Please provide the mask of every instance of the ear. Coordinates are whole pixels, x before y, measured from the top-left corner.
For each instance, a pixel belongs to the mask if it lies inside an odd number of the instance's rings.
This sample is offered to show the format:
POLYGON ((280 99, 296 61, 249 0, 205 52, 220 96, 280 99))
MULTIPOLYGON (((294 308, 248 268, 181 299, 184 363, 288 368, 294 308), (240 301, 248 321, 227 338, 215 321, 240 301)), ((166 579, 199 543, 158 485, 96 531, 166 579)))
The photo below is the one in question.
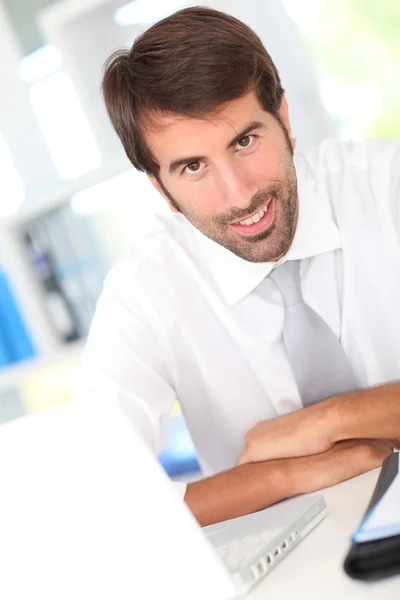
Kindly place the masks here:
POLYGON ((168 197, 165 193, 162 186, 161 185, 157 178, 153 175, 147 174, 148 178, 157 191, 158 191, 167 202, 172 212, 177 213, 179 212, 171 203, 170 199, 168 197))
POLYGON ((296 144, 296 140, 293 138, 292 133, 289 115, 289 109, 287 101, 285 94, 283 94, 279 110, 279 114, 282 122, 285 126, 289 134, 291 143, 293 150, 295 149, 296 144))

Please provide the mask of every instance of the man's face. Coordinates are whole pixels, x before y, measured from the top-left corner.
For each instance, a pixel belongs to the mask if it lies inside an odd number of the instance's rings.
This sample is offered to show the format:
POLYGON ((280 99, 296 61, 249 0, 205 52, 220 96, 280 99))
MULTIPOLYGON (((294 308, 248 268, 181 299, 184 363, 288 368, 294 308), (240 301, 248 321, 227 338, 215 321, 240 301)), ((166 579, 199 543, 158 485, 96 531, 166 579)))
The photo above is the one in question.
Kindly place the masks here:
MULTIPOLYGON (((145 133, 146 142, 155 160, 160 166, 159 181, 151 176, 152 182, 167 200, 173 211, 183 213, 192 224, 205 235, 247 261, 256 262, 275 261, 286 253, 291 243, 297 222, 297 181, 292 157, 293 149, 287 132, 271 114, 264 111, 255 94, 252 92, 243 97, 228 103, 216 113, 206 118, 195 119, 172 114, 160 117, 145 133)), ((289 131, 286 100, 282 101, 280 117, 289 131)))

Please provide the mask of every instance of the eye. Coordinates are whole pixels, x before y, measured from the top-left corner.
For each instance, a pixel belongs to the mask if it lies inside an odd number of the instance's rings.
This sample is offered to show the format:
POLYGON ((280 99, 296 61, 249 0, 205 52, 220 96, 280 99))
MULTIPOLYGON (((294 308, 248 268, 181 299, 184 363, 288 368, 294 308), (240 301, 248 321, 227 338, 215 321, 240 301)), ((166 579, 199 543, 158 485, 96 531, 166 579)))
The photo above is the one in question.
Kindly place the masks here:
POLYGON ((248 135, 244 136, 239 140, 237 144, 240 150, 241 149, 246 148, 252 145, 255 136, 253 135, 248 135))
POLYGON ((184 167, 183 172, 184 173, 191 175, 195 175, 200 173, 204 169, 204 165, 199 161, 194 161, 184 167))

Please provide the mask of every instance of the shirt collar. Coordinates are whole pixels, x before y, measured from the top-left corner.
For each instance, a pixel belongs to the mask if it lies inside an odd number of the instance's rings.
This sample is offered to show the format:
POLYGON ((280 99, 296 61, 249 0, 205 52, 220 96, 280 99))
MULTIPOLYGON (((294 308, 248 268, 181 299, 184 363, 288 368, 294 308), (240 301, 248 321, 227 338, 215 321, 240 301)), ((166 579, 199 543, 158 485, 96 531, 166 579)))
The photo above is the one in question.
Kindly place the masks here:
POLYGON ((253 263, 246 261, 212 240, 193 227, 194 236, 201 253, 201 258, 212 277, 218 286, 225 301, 228 305, 234 305, 250 293, 278 264, 282 264, 287 260, 294 260, 312 257, 341 247, 340 233, 332 218, 328 201, 326 201, 326 190, 317 189, 316 183, 306 165, 305 159, 301 155, 294 157, 298 183, 299 211, 297 227, 292 243, 287 253, 278 263, 274 262, 253 263))

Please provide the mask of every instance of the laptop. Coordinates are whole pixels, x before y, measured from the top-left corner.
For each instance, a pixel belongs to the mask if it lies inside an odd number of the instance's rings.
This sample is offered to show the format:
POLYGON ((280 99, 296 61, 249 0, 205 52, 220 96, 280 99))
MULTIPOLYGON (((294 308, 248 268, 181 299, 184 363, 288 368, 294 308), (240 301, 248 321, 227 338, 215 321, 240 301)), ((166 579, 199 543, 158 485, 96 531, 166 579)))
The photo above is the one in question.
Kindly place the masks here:
POLYGON ((204 528, 203 531, 237 584, 241 594, 248 591, 274 569, 327 514, 327 507, 323 496, 319 494, 311 497, 301 497, 290 499, 258 512, 204 528))
POLYGON ((169 598, 176 600, 227 600, 244 595, 282 561, 325 516, 327 509, 322 495, 291 499, 259 512, 204 528, 200 527, 148 447, 119 408, 97 398, 96 402, 75 404, 71 402, 37 415, 24 417, 0 427, 0 597, 15 600, 36 597, 46 600, 104 598, 118 600, 169 598))

